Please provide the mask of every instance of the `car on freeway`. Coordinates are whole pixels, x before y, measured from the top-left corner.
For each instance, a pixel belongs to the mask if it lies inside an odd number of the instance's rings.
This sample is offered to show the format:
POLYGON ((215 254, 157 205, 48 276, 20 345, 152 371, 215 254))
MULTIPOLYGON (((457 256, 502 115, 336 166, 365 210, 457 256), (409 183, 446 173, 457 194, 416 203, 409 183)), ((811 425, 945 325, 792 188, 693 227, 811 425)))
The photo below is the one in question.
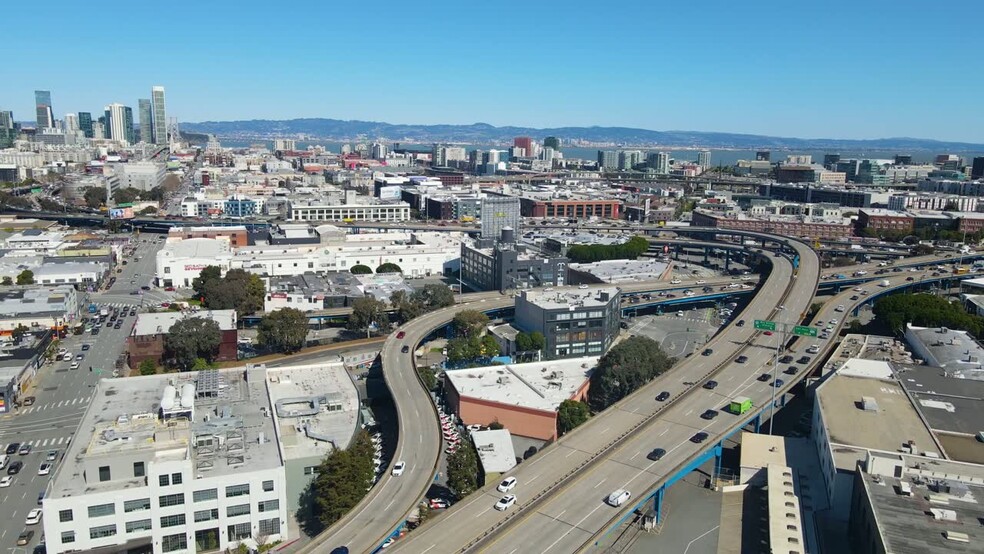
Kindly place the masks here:
POLYGON ((668 400, 670 397, 670 393, 667 391, 662 391, 656 396, 656 400, 662 402, 668 400))
POLYGON ((140 287, 142 291, 147 291, 151 290, 151 287, 147 285, 145 285, 140 287))
POLYGON ((411 350, 410 349, 408 345, 404 345, 403 347, 402 345, 401 352, 403 353, 407 353, 411 350))
POLYGON ((20 455, 26 455, 30 454, 31 450, 31 445, 29 444, 22 444, 18 451, 19 456, 20 455))
POLYGON ((768 373, 762 373, 758 378, 757 376, 757 381, 764 382, 768 381, 771 379, 771 375, 768 373))
POLYGON ((10 487, 13 481, 13 477, 11 475, 7 475, 0 478, 0 488, 3 488, 10 487))
POLYGON ((431 509, 447 509, 451 504, 445 499, 439 498, 429 499, 429 505, 431 509))
POLYGON ((501 481, 499 485, 497 486, 497 490, 504 493, 509 491, 516 486, 517 480, 515 477, 510 476, 501 481))
POLYGON ((606 502, 613 507, 617 507, 628 501, 632 494, 628 491, 623 489, 619 489, 614 491, 607 497, 606 502))
POLYGON ((394 476, 398 476, 402 475, 406 467, 406 463, 403 461, 399 461, 394 464, 391 474, 394 476))
POLYGON ((769 331, 767 330, 762 333, 767 336, 771 336, 773 334, 772 331, 769 331))
POLYGON ((587 289, 589 288, 587 284, 582 284, 577 288, 582 289, 587 289))
POLYGON ((39 492, 37 500, 38 505, 42 505, 45 495, 45 491, 43 490, 39 492))
POLYGON ((737 321, 736 324, 737 327, 743 327, 745 324, 745 320, 742 319, 742 320, 737 321))
POLYGON ((29 544, 33 538, 35 534, 33 530, 26 530, 20 534, 17 538, 16 545, 23 546, 29 544))
POLYGON ((81 348, 82 351, 87 351, 92 347, 88 344, 83 344, 81 348))
POLYGON ((503 511, 515 504, 516 500, 516 496, 511 494, 502 497, 494 506, 495 509, 499 511, 503 511))
POLYGON ((58 450, 51 450, 46 453, 45 461, 52 462, 56 460, 58 455, 58 450))
POLYGON ((799 368, 795 366, 788 366, 783 372, 784 374, 791 375, 795 375, 799 370, 799 368))
POLYGON ((708 420, 714 419, 718 414, 717 410, 709 409, 703 412, 700 417, 703 419, 708 420))
POLYGON ((7 471, 7 475, 15 475, 19 473, 23 466, 23 462, 18 460, 19 461, 14 461, 9 464, 7 471))
POLYGON ((771 385, 775 388, 779 388, 783 386, 784 385, 784 381, 780 379, 776 379, 771 385))
POLYGON ((704 442, 708 437, 708 433, 704 432, 699 432, 690 437, 690 441, 698 444, 704 442))
POLYGON ((812 358, 808 356, 803 355, 805 356, 802 356, 798 359, 795 361, 799 364, 808 364, 812 358))
POLYGON ((26 525, 34 525, 39 523, 41 519, 42 515, 42 508, 36 508, 29 511, 26 520, 26 525))
POLYGON ((850 300, 855 301, 859 299, 858 295, 852 295, 850 298, 850 300))
POLYGON ((914 277, 910 277, 912 276, 906 278, 907 283, 908 282, 911 282, 915 280, 914 277))
POLYGON ((397 339, 403 339, 405 336, 405 331, 399 331, 396 336, 397 339))
POLYGON ((709 348, 707 348, 703 350, 702 355, 705 356, 709 356, 713 354, 713 349, 709 348))
POLYGON ((666 450, 661 448, 654 448, 647 456, 647 458, 652 461, 659 461, 666 454, 666 450))
POLYGON ((713 380, 708 380, 703 386, 703 388, 710 390, 712 390, 716 388, 718 384, 717 382, 713 380))
POLYGON ((45 462, 40 465, 38 472, 38 476, 42 476, 50 474, 52 463, 45 462))
POLYGON ((748 360, 747 356, 743 355, 739 355, 735 360, 736 363, 746 363, 748 360))

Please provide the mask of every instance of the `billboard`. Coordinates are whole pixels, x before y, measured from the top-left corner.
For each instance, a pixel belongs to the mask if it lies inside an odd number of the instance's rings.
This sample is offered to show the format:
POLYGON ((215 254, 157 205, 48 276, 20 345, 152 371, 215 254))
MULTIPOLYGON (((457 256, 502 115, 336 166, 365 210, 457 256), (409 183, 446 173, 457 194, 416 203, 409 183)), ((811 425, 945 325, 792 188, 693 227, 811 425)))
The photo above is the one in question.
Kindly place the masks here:
POLYGON ((379 197, 381 201, 387 201, 400 200, 402 196, 402 187, 398 185, 392 185, 380 187, 379 197))
POLYGON ((110 220, 130 219, 134 218, 134 214, 132 206, 125 206, 127 207, 118 206, 109 210, 110 220))

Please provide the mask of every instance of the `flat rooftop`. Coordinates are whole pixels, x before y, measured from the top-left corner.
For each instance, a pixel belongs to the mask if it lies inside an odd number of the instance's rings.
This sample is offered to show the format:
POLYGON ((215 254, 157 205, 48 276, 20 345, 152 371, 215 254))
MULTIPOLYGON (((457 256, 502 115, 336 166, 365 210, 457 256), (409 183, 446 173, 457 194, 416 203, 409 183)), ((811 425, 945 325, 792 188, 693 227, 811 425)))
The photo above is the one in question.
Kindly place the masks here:
MULTIPOLYGON (((900 451, 904 443, 914 441, 919 451, 938 452, 933 437, 902 388, 897 381, 891 380, 843 375, 838 372, 827 379, 816 391, 830 443, 894 452, 900 451), (877 406, 877 411, 865 411, 862 398, 871 398, 877 406)), ((845 469, 853 470, 853 466, 845 469)))
POLYGON ((64 313, 70 311, 75 311, 75 306, 68 306, 68 298, 77 298, 74 288, 70 285, 42 286, 31 286, 0 289, 0 317, 11 317, 19 315, 54 313, 64 313))
POLYGON ((510 433, 507 429, 494 430, 474 431, 471 435, 477 450, 481 465, 486 473, 503 473, 516 466, 516 457, 510 433))
POLYGON ((969 378, 984 378, 980 371, 984 360, 984 348, 965 331, 950 329, 942 327, 927 328, 907 326, 905 336, 915 352, 925 357, 924 362, 928 365, 945 368, 951 375, 962 375, 969 378))
MULTIPOLYGON (((934 430, 973 435, 984 430, 984 381, 952 377, 944 369, 927 366, 900 366, 899 371, 900 382, 913 397, 923 415, 934 430)), ((984 451, 984 442, 980 446, 984 451)))
POLYGON ((668 264, 651 259, 641 259, 637 260, 610 260, 591 263, 572 263, 568 265, 569 269, 582 272, 588 273, 607 283, 632 282, 658 278, 666 272, 668 264))
POLYGON ((550 411, 556 410, 562 401, 571 398, 590 376, 598 361, 599 357, 585 357, 539 362, 494 366, 446 371, 446 375, 460 396, 487 400, 501 404, 550 411))
POLYGON ((545 310, 569 309, 573 306, 586 308, 595 307, 601 308, 607 305, 611 298, 617 298, 621 292, 619 288, 613 287, 594 287, 587 289, 575 289, 571 288, 563 289, 544 289, 524 290, 521 294, 521 299, 545 310), (607 293, 607 298, 603 297, 607 293))
POLYGON ((170 312, 142 313, 138 314, 131 336, 140 336, 166 334, 173 325, 182 319, 191 318, 201 318, 210 319, 216 322, 222 331, 233 330, 237 328, 236 310, 202 310, 195 312, 170 312))
POLYGON ((265 369, 233 369, 109 379, 102 379, 97 383, 93 396, 61 463, 57 465, 48 497, 60 497, 146 486, 144 479, 120 479, 100 483, 94 477, 87 481, 84 475, 87 462, 114 456, 139 456, 151 460, 188 460, 197 478, 274 468, 283 465, 273 419, 267 416, 272 409, 265 382, 265 369), (193 447, 197 439, 222 437, 215 447, 193 447), (187 408, 181 392, 187 384, 196 388, 188 399, 193 407, 187 408), (162 405, 168 406, 172 400, 175 407, 169 420, 162 419, 162 405), (180 398, 168 398, 169 385, 174 387, 180 398), (258 442, 262 433, 265 442, 258 442))
POLYGON ((231 253, 231 247, 229 241, 224 239, 200 238, 193 238, 170 242, 165 243, 162 249, 157 254, 158 258, 216 258, 221 255, 227 255, 231 253))
POLYGON ((279 423, 285 458, 289 460, 316 456, 322 457, 336 449, 347 448, 359 425, 359 398, 356 388, 342 361, 321 364, 267 369, 267 379, 274 410, 279 423))

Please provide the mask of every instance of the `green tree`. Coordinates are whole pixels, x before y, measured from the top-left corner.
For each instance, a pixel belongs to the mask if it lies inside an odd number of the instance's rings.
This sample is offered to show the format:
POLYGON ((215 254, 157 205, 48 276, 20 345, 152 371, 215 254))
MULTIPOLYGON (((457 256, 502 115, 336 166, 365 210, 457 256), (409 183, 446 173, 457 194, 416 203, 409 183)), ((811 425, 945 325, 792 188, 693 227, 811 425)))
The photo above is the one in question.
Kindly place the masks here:
POLYGON ((361 501, 371 486, 374 478, 373 463, 374 448, 368 433, 360 429, 349 448, 342 450, 335 450, 328 454, 318 467, 316 477, 313 483, 316 513, 321 524, 327 527, 341 518, 361 501))
POLYGON ((193 367, 198 358, 202 358, 209 362, 213 361, 218 352, 221 339, 221 332, 217 323, 212 320, 199 317, 192 317, 179 320, 172 326, 165 337, 165 358, 170 366, 186 371, 193 367))
POLYGON ((382 328, 387 328, 387 315, 385 311, 386 307, 384 303, 371 296, 355 299, 352 305, 352 311, 347 324, 347 328, 351 330, 362 331, 367 331, 373 323, 382 328))
POLYGON ((390 298, 390 304, 396 313, 397 319, 401 322, 407 322, 417 317, 423 313, 423 306, 418 303, 413 301, 406 291, 400 290, 393 292, 390 298))
POLYGON ((487 315, 477 310, 462 310, 454 315, 452 321, 452 325, 457 336, 468 337, 481 335, 490 321, 487 315))
POLYGON ((204 296, 206 283, 213 280, 217 280, 221 279, 221 268, 217 266, 212 266, 210 265, 201 270, 199 276, 193 279, 192 286, 196 296, 200 298, 204 296))
POLYGON ((138 367, 140 375, 151 375, 156 374, 157 370, 157 366, 153 360, 148 358, 144 360, 140 363, 138 367))
POLYGON ((848 332, 854 334, 859 334, 863 332, 863 325, 858 319, 852 319, 848 325, 848 332))
POLYGON ((107 193, 106 189, 102 187, 86 187, 83 191, 83 198, 87 207, 95 209, 105 204, 107 193))
POLYGON ((153 215, 157 214, 158 210, 156 207, 152 206, 147 206, 138 212, 139 215, 153 215))
POLYGON ((449 287, 443 284, 428 284, 411 294, 411 299, 420 304, 425 312, 427 312, 450 306, 455 304, 454 294, 449 287))
POLYGON ((965 330, 977 338, 984 338, 984 318, 967 313, 958 303, 952 303, 945 299, 930 294, 919 293, 915 294, 896 294, 880 298, 874 304, 873 312, 878 322, 899 334, 903 333, 907 324, 922 327, 944 327, 965 330))
POLYGON ((447 469, 448 485, 457 495, 459 499, 466 496, 478 488, 479 484, 479 476, 478 457, 473 444, 467 440, 462 442, 459 448, 447 457, 447 469))
POLYGON ((590 378, 589 398, 588 402, 594 412, 599 412, 628 395, 664 372, 672 366, 675 360, 664 353, 657 342, 647 337, 633 336, 610 349, 599 361, 590 378))
POLYGON ((636 235, 626 242, 621 244, 607 245, 602 244, 594 245, 574 245, 568 248, 566 255, 572 262, 585 263, 616 259, 635 259, 642 254, 648 251, 650 245, 647 239, 636 235))
POLYGON ((138 199, 140 195, 140 191, 132 187, 122 189, 117 189, 112 195, 113 200, 117 204, 131 203, 138 199))
POLYGON ((262 310, 265 293, 265 285, 260 277, 240 269, 231 269, 220 279, 210 279, 204 282, 204 295, 206 307, 213 309, 235 309, 240 317, 262 310))
POLYGON ((437 378, 434 371, 431 367, 422 365, 417 367, 418 372, 424 385, 427 390, 435 390, 437 387, 437 378))
POLYGON ((258 343, 274 350, 290 354, 298 351, 304 346, 308 331, 308 317, 299 310, 291 308, 284 308, 265 315, 260 322, 258 332, 258 343))
POLYGON ((812 317, 818 313, 822 309, 824 302, 813 302, 810 306, 807 313, 807 317, 812 317))
POLYGON ((139 195, 140 199, 148 201, 155 201, 159 202, 163 200, 167 191, 164 190, 165 186, 157 186, 148 191, 142 191, 139 195))
POLYGON ((920 243, 913 247, 913 255, 919 256, 930 255, 934 253, 935 249, 932 245, 920 243))
POLYGON ((355 275, 372 274, 372 269, 368 266, 362 264, 358 264, 350 267, 350 272, 355 275))
POLYGON ((0 282, 1 285, 8 286, 13 285, 13 279, 9 276, 4 276, 0 282))
POLYGON ((377 267, 375 272, 378 274, 383 273, 403 273, 403 272, 400 266, 394 263, 387 262, 382 264, 377 267))
POLYGON ((590 415, 590 411, 587 405, 582 402, 568 399, 563 401, 558 408, 557 426, 558 436, 563 435, 580 425, 589 419, 590 415))
POLYGON ((505 428, 503 424, 496 419, 495 419, 487 426, 491 430, 501 430, 505 428))
POLYGON ((214 368, 213 364, 204 358, 199 357, 195 359, 195 361, 191 369, 193 371, 201 371, 214 368))
POLYGON ((29 328, 19 323, 11 332, 12 339, 15 343, 20 341, 29 331, 29 328))
POLYGON ((33 271, 25 269, 21 273, 17 275, 16 282, 17 285, 29 285, 34 284, 34 275, 33 271))
POLYGON ((484 335, 480 341, 480 350, 481 356, 490 358, 498 356, 501 352, 501 347, 494 337, 490 335, 484 335))

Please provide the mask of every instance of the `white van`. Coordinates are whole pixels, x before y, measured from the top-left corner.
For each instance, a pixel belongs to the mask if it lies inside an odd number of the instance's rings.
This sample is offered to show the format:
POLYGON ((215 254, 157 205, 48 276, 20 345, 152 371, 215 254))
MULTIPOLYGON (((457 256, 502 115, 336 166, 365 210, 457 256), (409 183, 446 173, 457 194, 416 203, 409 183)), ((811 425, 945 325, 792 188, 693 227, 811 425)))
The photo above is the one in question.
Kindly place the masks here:
POLYGON ((613 492, 608 496, 607 501, 608 504, 614 507, 619 507, 631 498, 631 494, 628 490, 620 489, 613 492))
POLYGON ((6 468, 9 461, 9 456, 6 454, 0 454, 0 470, 4 469, 6 468))

